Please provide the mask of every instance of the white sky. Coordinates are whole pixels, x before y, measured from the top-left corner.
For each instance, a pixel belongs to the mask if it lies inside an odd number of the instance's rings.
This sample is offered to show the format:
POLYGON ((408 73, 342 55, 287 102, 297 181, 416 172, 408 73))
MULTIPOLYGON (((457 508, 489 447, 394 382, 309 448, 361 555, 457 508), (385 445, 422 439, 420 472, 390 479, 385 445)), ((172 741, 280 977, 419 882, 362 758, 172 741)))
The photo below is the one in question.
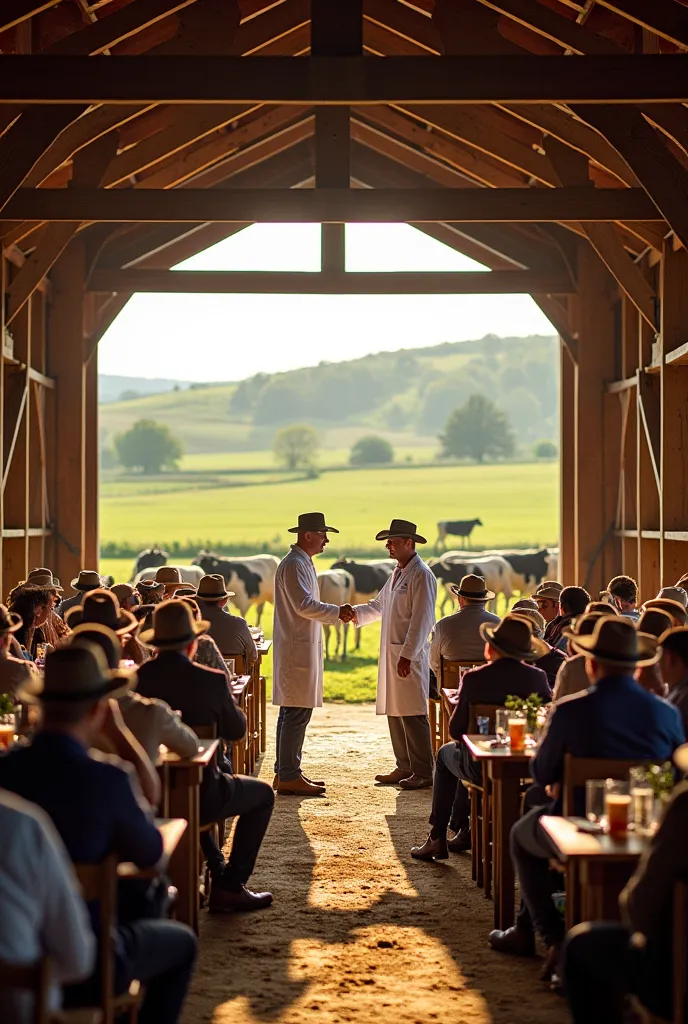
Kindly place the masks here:
MULTIPOLYGON (((446 341, 477 339, 485 335, 516 336, 557 333, 530 297, 525 295, 434 296, 328 296, 135 294, 103 338, 99 347, 99 372, 110 374, 201 381, 235 381, 260 372, 272 372, 330 361, 348 360, 377 351, 427 346, 446 341)), ((179 265, 179 269, 317 271, 319 267, 320 225, 308 224, 256 224, 179 265)), ((485 270, 481 265, 405 224, 355 224, 347 227, 347 271, 450 271, 485 270)))

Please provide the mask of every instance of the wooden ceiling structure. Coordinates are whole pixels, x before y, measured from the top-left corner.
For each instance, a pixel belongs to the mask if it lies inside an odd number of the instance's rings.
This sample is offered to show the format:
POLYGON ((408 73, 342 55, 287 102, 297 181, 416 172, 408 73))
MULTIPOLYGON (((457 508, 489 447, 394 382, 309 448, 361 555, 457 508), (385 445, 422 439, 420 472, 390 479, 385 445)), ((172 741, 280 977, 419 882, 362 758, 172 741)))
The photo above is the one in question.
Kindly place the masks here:
POLYGON ((561 337, 561 578, 598 590, 615 571, 631 572, 647 596, 688 569, 688 9, 685 0, 235 0, 4 0, 0 8, 0 207, 3 367, 0 391, 2 578, 10 586, 32 565, 48 563, 66 580, 98 559, 97 344, 133 292, 466 293, 526 292, 534 297, 561 337), (320 274, 170 272, 181 261, 258 221, 321 222, 322 266, 320 274), (490 268, 489 274, 346 274, 344 223, 404 221, 490 268))

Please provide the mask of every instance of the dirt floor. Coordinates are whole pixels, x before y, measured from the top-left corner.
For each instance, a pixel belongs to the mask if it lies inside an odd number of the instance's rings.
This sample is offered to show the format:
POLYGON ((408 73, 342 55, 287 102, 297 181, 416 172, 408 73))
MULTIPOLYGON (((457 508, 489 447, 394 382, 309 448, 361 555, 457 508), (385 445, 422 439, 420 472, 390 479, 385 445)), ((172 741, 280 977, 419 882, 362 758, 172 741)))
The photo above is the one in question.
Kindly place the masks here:
MULTIPOLYGON (((329 1022, 374 1021, 378 1024, 430 1024, 456 1021, 471 1024, 562 1024, 569 1019, 562 1001, 538 981, 539 960, 512 959, 492 952, 485 941, 492 924, 492 905, 470 879, 470 855, 452 855, 449 862, 429 865, 412 860, 409 847, 426 836, 431 791, 412 793, 374 785, 375 773, 393 768, 385 718, 376 718, 373 707, 329 705, 315 712, 307 737, 304 764, 307 775, 328 780, 328 797, 319 799, 277 798, 275 813, 252 880, 253 887, 273 891, 275 906, 261 913, 232 917, 202 915, 199 962, 184 1021, 188 1024, 234 1024, 257 1021, 299 1024, 314 1017, 329 1022)), ((272 781, 272 749, 268 750, 260 775, 272 781)))

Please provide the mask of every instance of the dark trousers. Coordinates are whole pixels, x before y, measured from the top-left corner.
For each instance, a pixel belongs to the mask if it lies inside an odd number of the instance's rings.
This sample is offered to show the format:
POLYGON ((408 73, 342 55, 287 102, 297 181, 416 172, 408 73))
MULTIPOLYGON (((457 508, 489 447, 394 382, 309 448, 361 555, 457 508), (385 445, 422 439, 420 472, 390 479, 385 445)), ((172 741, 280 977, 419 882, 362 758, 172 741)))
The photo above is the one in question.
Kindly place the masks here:
MULTIPOLYGON (((140 980, 146 992, 138 1020, 142 1024, 176 1024, 180 1017, 196 957, 197 941, 192 929, 182 923, 157 919, 145 919, 118 927, 115 972, 115 993, 125 992, 133 979, 140 980)), ((66 1007, 93 1005, 100 1000, 100 969, 85 983, 65 988, 64 1001, 66 1007)))
POLYGON ((518 916, 519 927, 526 927, 530 921, 548 947, 563 940, 565 928, 563 919, 553 904, 551 882, 548 860, 556 854, 539 824, 540 817, 548 811, 547 806, 534 806, 511 828, 510 845, 511 856, 518 879, 524 906, 518 916))
POLYGON ((429 721, 427 715, 416 716, 388 716, 390 735, 397 766, 400 770, 426 778, 433 777, 433 757, 429 721))
POLYGON ((307 727, 312 717, 313 708, 305 708, 281 706, 279 711, 276 729, 276 749, 275 774, 279 775, 280 781, 292 781, 300 777, 303 744, 307 727))
POLYGON ((218 818, 238 817, 229 859, 226 863, 212 832, 201 832, 200 844, 213 879, 213 885, 236 890, 246 883, 253 872, 257 856, 272 814, 274 803, 274 791, 270 785, 255 778, 240 776, 231 776, 231 795, 218 814, 218 818))
POLYGON ((480 783, 483 774, 476 767, 464 746, 451 741, 440 748, 437 756, 433 784, 433 799, 430 820, 433 838, 445 837, 449 826, 454 832, 468 827, 470 812, 470 795, 462 780, 480 783))
POLYGON ((568 934, 562 953, 563 978, 574 1024, 621 1024, 625 1020, 624 1011, 625 997, 629 994, 636 995, 644 1006, 663 1019, 672 1020, 672 958, 670 949, 659 950, 650 940, 643 949, 633 944, 629 930, 620 923, 595 922, 579 925, 568 934))

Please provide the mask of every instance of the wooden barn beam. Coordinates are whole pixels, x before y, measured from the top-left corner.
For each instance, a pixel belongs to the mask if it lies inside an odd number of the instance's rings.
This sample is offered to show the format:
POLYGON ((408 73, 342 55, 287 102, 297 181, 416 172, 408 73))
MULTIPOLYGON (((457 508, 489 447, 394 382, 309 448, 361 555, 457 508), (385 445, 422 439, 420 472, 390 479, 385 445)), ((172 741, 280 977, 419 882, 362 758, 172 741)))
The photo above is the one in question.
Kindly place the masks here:
POLYGON ((195 271, 95 270, 89 284, 91 290, 102 292, 138 292, 213 294, 249 293, 254 294, 473 294, 503 294, 540 292, 562 294, 572 291, 570 279, 564 274, 524 271, 468 272, 454 273, 347 273, 335 272, 307 273, 195 271))
POLYGON ((430 54, 440 54, 442 51, 440 38, 432 19, 395 0, 364 0, 363 11, 366 22, 378 26, 398 36, 400 40, 406 40, 424 49, 430 54))
POLYGON ((95 55, 113 47, 134 35, 164 19, 172 16, 193 4, 197 0, 136 0, 136 1, 50 44, 41 51, 41 55, 95 55))
POLYGON ((573 362, 577 364, 579 355, 578 341, 572 329, 567 308, 558 301, 556 297, 550 295, 535 293, 532 298, 552 324, 566 347, 573 362))
POLYGON ((166 103, 212 103, 253 102, 324 105, 331 104, 540 102, 600 104, 683 102, 688 100, 688 55, 609 55, 580 57, 517 55, 471 56, 437 58, 403 57, 374 61, 364 57, 312 58, 264 57, 259 63, 236 57, 165 56, 152 64, 149 56, 111 57, 82 57, 5 55, 0 63, 0 104, 166 103))
POLYGON ((21 186, 40 158, 45 149, 52 144, 59 135, 84 109, 69 105, 65 106, 36 107, 23 114, 8 130, 0 140, 0 212, 21 186))
POLYGON ((600 5, 627 19, 678 46, 688 48, 688 15, 685 6, 672 0, 652 0, 651 4, 644 0, 596 0, 600 5))
POLYGON ((0 14, 0 33, 18 25, 39 13, 57 5, 58 0, 25 0, 4 0, 0 14))
POLYGON ((509 222, 661 220, 654 203, 642 189, 560 189, 410 190, 381 190, 359 191, 344 189, 302 190, 248 190, 221 193, 203 190, 143 190, 57 189, 20 190, 0 215, 5 220, 144 222, 262 221, 275 222, 406 222, 410 221, 473 222, 509 222))

